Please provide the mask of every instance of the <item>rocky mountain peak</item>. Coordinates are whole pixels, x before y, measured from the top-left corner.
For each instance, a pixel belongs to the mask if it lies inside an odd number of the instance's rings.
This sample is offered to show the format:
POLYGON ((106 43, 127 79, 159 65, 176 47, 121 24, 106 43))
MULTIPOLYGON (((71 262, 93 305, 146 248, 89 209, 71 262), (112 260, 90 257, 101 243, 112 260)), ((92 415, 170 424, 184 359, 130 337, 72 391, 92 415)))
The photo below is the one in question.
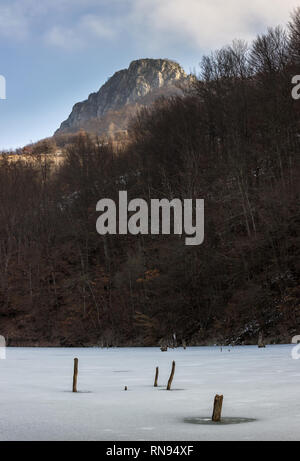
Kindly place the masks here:
POLYGON ((143 104, 143 98, 148 97, 148 102, 154 100, 157 95, 161 95, 174 89, 174 94, 178 89, 178 83, 183 83, 188 81, 191 77, 187 75, 179 64, 173 61, 166 59, 147 59, 149 58, 132 61, 127 69, 124 69, 117 72, 102 86, 98 92, 90 94, 87 100, 76 104, 75 105, 68 119, 62 123, 60 129, 55 133, 58 134, 76 131, 87 126, 89 121, 102 118, 112 111, 118 111, 128 105, 136 105, 143 104))

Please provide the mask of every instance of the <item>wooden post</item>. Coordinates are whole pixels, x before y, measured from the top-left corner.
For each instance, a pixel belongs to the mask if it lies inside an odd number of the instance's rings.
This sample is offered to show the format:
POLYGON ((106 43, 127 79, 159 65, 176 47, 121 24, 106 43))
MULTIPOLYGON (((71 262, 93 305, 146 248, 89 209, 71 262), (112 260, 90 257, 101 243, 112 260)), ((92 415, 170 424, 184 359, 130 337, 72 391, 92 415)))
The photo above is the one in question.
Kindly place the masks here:
POLYGON ((158 381, 159 371, 159 367, 156 367, 155 379, 154 383, 154 387, 158 387, 158 381))
POLYGON ((221 417, 223 400, 223 395, 216 395, 214 401, 214 405, 212 419, 213 422, 219 422, 221 421, 221 417))
POLYGON ((77 392, 77 384, 78 368, 78 358, 75 358, 74 361, 74 366, 73 383, 73 392, 77 392))
POLYGON ((258 347, 261 348, 265 348, 265 345, 263 333, 264 332, 260 331, 258 339, 258 347))
POLYGON ((128 389, 126 385, 124 389, 126 392, 128 389))
POLYGON ((168 381, 167 390, 171 390, 171 387, 174 376, 175 370, 175 361, 173 361, 172 364, 172 368, 170 376, 168 381))

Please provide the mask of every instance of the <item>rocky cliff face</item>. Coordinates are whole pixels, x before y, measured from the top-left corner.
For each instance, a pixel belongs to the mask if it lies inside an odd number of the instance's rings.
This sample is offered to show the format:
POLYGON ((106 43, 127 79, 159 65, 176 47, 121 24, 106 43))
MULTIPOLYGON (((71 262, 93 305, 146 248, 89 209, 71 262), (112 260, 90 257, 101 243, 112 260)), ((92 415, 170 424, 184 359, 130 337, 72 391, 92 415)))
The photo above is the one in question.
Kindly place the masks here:
MULTIPOLYGON (((186 84, 191 80, 191 76, 187 75, 178 63, 163 59, 141 59, 132 62, 128 68, 117 72, 103 85, 97 93, 92 93, 87 100, 76 104, 75 105, 68 119, 62 123, 56 134, 60 134, 77 131, 81 128, 86 129, 90 122, 95 126, 95 120, 100 120, 106 117, 108 113, 112 114, 123 109, 126 106, 135 106, 152 103, 159 95, 167 94, 178 93, 178 84, 186 84)), ((118 128, 126 128, 123 126, 118 128)), ((109 125, 109 122, 104 125, 109 125)))

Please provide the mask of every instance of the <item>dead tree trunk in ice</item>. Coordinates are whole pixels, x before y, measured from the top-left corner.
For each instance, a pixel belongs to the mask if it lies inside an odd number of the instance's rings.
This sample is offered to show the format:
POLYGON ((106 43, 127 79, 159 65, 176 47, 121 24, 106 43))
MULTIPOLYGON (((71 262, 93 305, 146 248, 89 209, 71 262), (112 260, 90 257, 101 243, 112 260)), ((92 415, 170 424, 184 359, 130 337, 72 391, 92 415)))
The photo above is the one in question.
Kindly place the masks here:
POLYGON ((171 390, 171 387, 174 376, 175 370, 175 361, 173 361, 172 364, 172 368, 170 376, 168 381, 167 390, 171 390))
POLYGON ((154 383, 154 387, 158 387, 158 381, 159 371, 159 367, 156 367, 155 379, 154 383))
POLYGON ((221 417, 223 401, 223 395, 216 395, 214 401, 214 405, 212 419, 213 422, 219 422, 221 421, 221 417))
POLYGON ((73 383, 73 392, 77 392, 77 385, 78 369, 78 358, 75 358, 74 361, 74 366, 73 383))

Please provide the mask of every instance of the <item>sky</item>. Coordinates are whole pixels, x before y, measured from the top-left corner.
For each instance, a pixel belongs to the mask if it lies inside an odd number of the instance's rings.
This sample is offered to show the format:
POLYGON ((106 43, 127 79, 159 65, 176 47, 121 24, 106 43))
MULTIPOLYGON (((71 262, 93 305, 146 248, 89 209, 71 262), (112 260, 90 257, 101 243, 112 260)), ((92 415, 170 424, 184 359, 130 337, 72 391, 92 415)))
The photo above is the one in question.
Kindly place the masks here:
MULTIPOLYGON (((187 72, 196 72, 203 55, 238 38, 250 41, 259 33, 265 32, 268 26, 285 25, 293 9, 299 5, 299 0, 110 0, 10 0, 0 0, 0 75, 6 79, 6 99, 0 100, 0 149, 13 149, 52 135, 62 121, 67 118, 75 103, 86 99, 91 92, 97 91, 113 73, 128 66, 132 60, 143 58, 167 58, 178 61, 187 72)), ((0 76, 0 99, 2 81, 0 76)))

